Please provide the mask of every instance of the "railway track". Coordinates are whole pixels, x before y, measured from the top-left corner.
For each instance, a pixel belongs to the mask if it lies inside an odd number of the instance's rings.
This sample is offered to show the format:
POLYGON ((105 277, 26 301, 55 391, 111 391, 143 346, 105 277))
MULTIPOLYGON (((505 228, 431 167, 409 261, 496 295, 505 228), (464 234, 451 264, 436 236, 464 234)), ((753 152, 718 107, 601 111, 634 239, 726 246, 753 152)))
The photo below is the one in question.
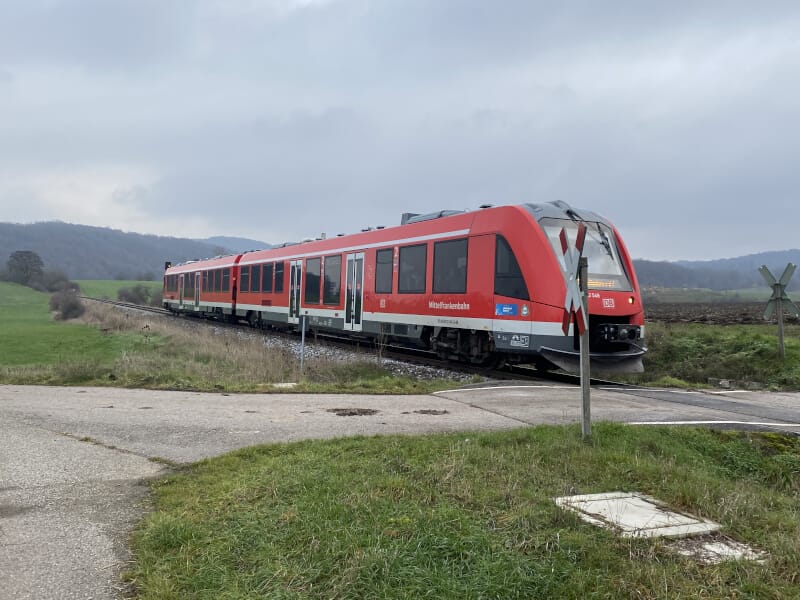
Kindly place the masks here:
POLYGON ((174 314, 169 311, 161 307, 156 307, 111 300, 107 298, 99 298, 84 296, 78 296, 82 300, 87 300, 135 310, 139 311, 165 315, 169 315, 174 314))

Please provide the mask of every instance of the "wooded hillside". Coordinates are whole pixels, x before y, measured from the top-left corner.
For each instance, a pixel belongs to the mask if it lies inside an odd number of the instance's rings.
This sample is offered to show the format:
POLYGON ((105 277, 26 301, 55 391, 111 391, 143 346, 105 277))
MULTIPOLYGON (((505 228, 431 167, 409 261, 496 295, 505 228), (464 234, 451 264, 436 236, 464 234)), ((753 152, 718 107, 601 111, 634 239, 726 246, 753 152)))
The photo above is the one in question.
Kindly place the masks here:
POLYGON ((46 269, 63 271, 70 279, 117 279, 148 280, 161 278, 165 261, 177 262, 225 254, 228 250, 220 246, 193 240, 123 232, 118 230, 57 222, 46 222, 27 225, 0 223, 0 269, 4 268, 8 257, 17 250, 31 250, 42 258, 46 269))

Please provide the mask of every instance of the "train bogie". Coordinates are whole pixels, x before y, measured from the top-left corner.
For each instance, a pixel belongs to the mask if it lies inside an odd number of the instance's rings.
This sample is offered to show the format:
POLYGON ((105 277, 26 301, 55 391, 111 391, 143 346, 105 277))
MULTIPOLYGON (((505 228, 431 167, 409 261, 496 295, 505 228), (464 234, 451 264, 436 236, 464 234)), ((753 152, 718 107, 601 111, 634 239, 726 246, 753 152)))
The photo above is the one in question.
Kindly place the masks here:
POLYGON ((572 240, 580 222, 588 226, 584 252, 589 260, 589 321, 592 368, 632 371, 641 370, 643 317, 640 294, 629 255, 613 225, 593 213, 575 210, 562 203, 495 207, 468 212, 447 211, 409 218, 399 226, 180 265, 165 270, 164 304, 171 310, 222 319, 245 320, 255 327, 308 328, 385 340, 396 340, 434 350, 439 356, 481 364, 500 362, 526 362, 576 371, 579 353, 576 328, 570 325, 564 333, 565 265, 558 239, 562 229, 572 240))

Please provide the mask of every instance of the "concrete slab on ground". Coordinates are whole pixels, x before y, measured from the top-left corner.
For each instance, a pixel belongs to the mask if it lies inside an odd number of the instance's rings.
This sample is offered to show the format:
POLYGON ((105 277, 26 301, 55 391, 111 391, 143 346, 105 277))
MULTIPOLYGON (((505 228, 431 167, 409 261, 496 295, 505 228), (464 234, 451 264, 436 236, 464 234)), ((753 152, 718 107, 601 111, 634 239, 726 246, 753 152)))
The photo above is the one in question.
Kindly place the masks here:
POLYGON ((748 545, 718 534, 720 525, 710 520, 686 513, 675 511, 656 498, 636 492, 611 492, 569 496, 554 498, 555 503, 565 509, 574 512, 587 523, 614 531, 622 537, 637 538, 684 538, 679 541, 670 543, 667 547, 674 552, 705 564, 714 564, 729 560, 743 560, 763 562, 767 559, 767 554, 748 545))
POLYGON ((560 497, 555 499, 556 504, 579 515, 581 519, 594 525, 615 530, 623 537, 680 537, 710 533, 719 529, 719 524, 691 515, 671 510, 656 499, 636 492, 612 492, 606 493, 560 497))

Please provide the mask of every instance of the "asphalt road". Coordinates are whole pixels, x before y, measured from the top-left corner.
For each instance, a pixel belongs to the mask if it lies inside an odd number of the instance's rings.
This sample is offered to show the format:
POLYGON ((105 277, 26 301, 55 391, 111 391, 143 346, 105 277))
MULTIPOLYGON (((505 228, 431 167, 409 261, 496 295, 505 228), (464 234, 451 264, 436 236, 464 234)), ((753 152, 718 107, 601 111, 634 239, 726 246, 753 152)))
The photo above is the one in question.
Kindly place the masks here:
MULTIPOLYGON (((119 576, 129 558, 126 548, 131 529, 147 509, 147 480, 167 472, 163 462, 187 463, 249 445, 302 439, 377 434, 506 429, 541 423, 566 423, 580 421, 580 390, 573 387, 506 383, 501 386, 477 386, 425 396, 273 395, 236 395, 95 388, 66 388, 0 385, 0 599, 115 599, 125 591, 119 576)), ((771 394, 730 390, 720 393, 598 388, 592 390, 592 419, 644 423, 700 423, 715 426, 764 429, 800 433, 800 394, 771 394)))

